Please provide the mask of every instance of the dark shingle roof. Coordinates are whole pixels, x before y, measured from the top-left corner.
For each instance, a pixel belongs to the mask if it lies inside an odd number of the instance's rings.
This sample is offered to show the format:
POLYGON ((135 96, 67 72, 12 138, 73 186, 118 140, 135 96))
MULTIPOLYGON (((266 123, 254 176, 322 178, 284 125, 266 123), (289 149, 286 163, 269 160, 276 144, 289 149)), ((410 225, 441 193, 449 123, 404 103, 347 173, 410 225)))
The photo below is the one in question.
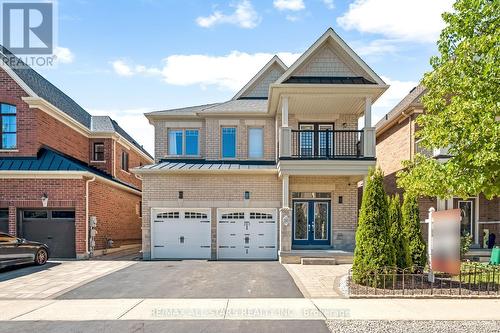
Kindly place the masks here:
MULTIPOLYGON (((94 118, 102 118, 91 115, 72 99, 54 85, 33 69, 18 58, 7 49, 0 44, 0 55, 14 60, 5 62, 24 83, 40 97, 44 99, 81 124, 92 131, 102 131, 98 129, 94 129, 94 118), (16 64, 16 66, 11 66, 11 64, 16 64)), ((112 130, 118 133, 152 159, 153 158, 149 153, 124 130, 119 126, 117 122, 108 117, 112 124, 112 130)))
POLYGON ((299 84, 297 83, 316 84, 377 84, 370 81, 363 77, 338 77, 316 76, 292 76, 282 83, 294 83, 299 84))
POLYGON ((41 148, 36 157, 0 157, 0 171, 59 171, 61 172, 70 171, 89 172, 113 181, 131 188, 137 190, 134 186, 119 180, 100 170, 71 157, 47 148, 41 148))

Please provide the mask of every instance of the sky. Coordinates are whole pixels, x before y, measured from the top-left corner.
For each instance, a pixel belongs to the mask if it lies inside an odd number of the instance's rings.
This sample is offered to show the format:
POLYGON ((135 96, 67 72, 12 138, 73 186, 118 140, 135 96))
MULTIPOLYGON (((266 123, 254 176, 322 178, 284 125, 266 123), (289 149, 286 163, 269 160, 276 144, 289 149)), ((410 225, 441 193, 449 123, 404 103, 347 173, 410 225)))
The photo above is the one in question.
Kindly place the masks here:
POLYGON ((224 101, 229 99, 276 53, 289 65, 331 26, 391 88, 373 105, 373 123, 377 121, 403 98, 419 81, 424 73, 430 70, 429 58, 437 53, 436 41, 443 26, 441 13, 451 10, 452 0, 196 0, 59 0, 57 7, 58 27, 56 55, 60 58, 56 67, 37 70, 92 114, 111 116, 149 151, 153 152, 154 133, 143 112, 224 101))

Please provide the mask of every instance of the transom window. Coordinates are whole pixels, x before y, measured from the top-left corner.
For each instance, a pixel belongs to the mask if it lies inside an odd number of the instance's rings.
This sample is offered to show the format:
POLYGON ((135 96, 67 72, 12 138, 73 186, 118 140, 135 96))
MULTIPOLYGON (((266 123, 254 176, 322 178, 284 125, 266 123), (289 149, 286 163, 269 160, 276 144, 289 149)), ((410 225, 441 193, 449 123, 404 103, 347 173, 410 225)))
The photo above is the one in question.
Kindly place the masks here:
POLYGON ((185 212, 184 217, 187 219, 207 219, 207 214, 203 213, 195 212, 185 212))
POLYGON ((195 156, 199 155, 199 129, 172 129, 168 131, 168 154, 175 156, 195 156))
POLYGON ((17 123, 16 106, 13 105, 0 103, 0 115, 1 113, 0 122, 1 144, 0 149, 15 149, 17 146, 17 123))
POLYGON ((221 218, 224 219, 244 219, 244 212, 236 212, 232 213, 222 214, 221 218))
POLYGON ((222 130, 222 157, 225 158, 236 158, 236 127, 223 127, 222 130))
POLYGON ((263 137, 263 128, 249 128, 248 131, 248 138, 249 142, 248 155, 249 158, 263 158, 263 150, 264 146, 263 137))
POLYGON ((94 143, 93 156, 93 160, 96 161, 104 161, 104 143, 101 142, 97 143, 98 142, 94 143))
POLYGON ((250 219, 273 219, 272 214, 269 214, 257 212, 250 212, 250 219))
POLYGON ((166 212, 162 213, 159 213, 157 214, 157 218, 168 219, 178 219, 179 217, 179 212, 166 212))

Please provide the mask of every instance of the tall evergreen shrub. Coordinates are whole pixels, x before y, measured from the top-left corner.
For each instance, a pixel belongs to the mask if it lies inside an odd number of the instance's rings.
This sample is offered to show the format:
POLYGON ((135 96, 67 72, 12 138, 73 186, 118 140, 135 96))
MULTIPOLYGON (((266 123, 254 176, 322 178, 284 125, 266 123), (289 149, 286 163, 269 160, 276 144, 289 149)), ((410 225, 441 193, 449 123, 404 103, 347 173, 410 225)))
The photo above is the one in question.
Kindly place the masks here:
POLYGON ((390 237, 393 243, 394 248, 395 260, 395 265, 399 268, 404 269, 412 266, 411 255, 409 251, 408 242, 403 232, 403 226, 400 197, 397 193, 396 195, 388 197, 389 208, 388 209, 389 213, 388 213, 390 237))
POLYGON ((409 192, 405 192, 402 209, 403 225, 403 232, 408 244, 409 251, 413 265, 424 267, 427 262, 426 244, 423 238, 420 226, 419 210, 418 206, 417 197, 409 192))

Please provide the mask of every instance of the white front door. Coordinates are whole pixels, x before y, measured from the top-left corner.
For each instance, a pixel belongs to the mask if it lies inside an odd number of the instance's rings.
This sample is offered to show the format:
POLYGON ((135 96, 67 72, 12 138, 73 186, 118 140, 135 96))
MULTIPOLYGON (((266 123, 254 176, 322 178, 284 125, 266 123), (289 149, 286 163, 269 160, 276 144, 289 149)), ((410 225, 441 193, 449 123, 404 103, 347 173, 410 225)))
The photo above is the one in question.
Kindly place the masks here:
POLYGON ((211 222, 210 209, 174 209, 160 208, 152 209, 151 219, 152 223, 151 234, 152 259, 210 259, 211 255, 211 222))
POLYGON ((218 259, 222 259, 275 260, 277 257, 277 209, 249 209, 217 209, 217 216, 218 226, 217 231, 218 259))

